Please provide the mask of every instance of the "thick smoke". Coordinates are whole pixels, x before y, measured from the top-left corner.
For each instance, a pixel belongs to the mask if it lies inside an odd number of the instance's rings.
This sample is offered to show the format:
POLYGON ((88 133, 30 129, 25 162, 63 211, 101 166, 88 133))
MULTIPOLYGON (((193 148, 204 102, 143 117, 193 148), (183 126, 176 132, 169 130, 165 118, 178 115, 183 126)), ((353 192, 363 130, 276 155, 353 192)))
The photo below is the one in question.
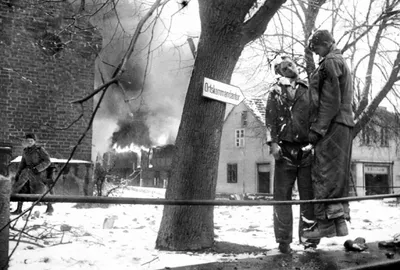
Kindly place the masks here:
MULTIPOLYGON (((178 48, 173 46, 171 42, 164 42, 166 33, 157 28, 155 32, 152 47, 157 49, 153 50, 149 59, 147 54, 150 38, 149 34, 142 34, 134 54, 129 61, 121 82, 122 87, 116 86, 110 87, 101 106, 93 127, 94 156, 98 153, 103 153, 115 145, 122 147, 129 146, 132 142, 136 145, 146 147, 165 144, 174 143, 179 125, 185 96, 193 63, 193 59, 188 45, 183 43, 185 39, 178 42, 182 46, 178 48), (145 81, 143 80, 145 72, 146 62, 148 67, 145 81)), ((115 68, 119 63, 128 47, 132 35, 135 30, 139 13, 137 7, 127 0, 118 2, 117 13, 111 11, 100 14, 95 22, 101 30, 103 37, 103 51, 96 68, 96 86, 101 85, 101 76, 109 78, 115 68)), ((158 24, 163 28, 163 24, 158 24)))
POLYGON ((146 123, 144 118, 145 114, 139 112, 135 114, 135 118, 129 116, 124 119, 119 119, 117 122, 118 130, 112 133, 111 142, 111 146, 115 144, 122 148, 129 147, 133 142, 135 145, 149 147, 152 145, 149 134, 149 128, 146 123))

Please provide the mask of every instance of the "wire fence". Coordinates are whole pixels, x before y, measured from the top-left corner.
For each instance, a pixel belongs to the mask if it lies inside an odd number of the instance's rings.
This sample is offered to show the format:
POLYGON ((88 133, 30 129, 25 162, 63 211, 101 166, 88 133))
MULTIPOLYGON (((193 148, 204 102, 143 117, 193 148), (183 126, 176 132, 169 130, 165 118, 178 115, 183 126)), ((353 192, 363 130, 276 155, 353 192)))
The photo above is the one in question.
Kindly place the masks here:
POLYGON ((52 195, 47 195, 42 198, 42 195, 20 194, 15 194, 10 197, 10 201, 26 201, 34 202, 40 200, 42 202, 67 203, 87 203, 110 204, 130 204, 153 205, 196 205, 219 206, 260 206, 283 205, 297 205, 306 204, 329 203, 334 203, 369 200, 379 200, 389 198, 400 198, 400 193, 398 194, 393 194, 375 195, 351 197, 336 198, 332 199, 306 200, 275 201, 273 200, 228 200, 188 199, 184 199, 176 200, 172 199, 150 198, 120 197, 107 197, 85 196, 74 196, 52 195))

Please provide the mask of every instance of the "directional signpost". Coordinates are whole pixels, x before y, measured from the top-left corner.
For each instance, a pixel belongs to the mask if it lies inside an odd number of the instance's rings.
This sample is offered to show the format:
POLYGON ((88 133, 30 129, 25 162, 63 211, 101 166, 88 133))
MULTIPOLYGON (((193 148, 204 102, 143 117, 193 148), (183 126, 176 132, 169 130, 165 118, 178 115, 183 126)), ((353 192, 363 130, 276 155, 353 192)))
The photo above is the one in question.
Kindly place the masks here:
POLYGON ((244 100, 244 96, 240 88, 238 87, 227 84, 204 77, 204 79, 202 96, 217 100, 222 102, 229 103, 236 105, 240 104, 244 100))

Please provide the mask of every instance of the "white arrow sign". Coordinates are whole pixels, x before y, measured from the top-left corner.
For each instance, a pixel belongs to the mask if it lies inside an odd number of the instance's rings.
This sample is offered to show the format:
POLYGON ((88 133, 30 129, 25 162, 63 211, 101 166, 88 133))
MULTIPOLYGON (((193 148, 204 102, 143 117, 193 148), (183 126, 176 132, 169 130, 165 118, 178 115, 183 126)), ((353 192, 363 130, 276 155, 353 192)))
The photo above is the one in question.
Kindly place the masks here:
POLYGON ((229 103, 236 105, 243 101, 244 97, 243 93, 239 87, 234 86, 217 81, 210 79, 205 77, 204 80, 202 96, 224 102, 229 103))

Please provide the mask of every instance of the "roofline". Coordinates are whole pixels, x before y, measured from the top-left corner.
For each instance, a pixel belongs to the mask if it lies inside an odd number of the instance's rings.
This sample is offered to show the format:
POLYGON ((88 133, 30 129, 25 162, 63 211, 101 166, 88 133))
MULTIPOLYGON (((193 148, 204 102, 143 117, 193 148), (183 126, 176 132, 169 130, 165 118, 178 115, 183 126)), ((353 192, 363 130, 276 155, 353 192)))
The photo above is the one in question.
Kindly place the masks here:
MULTIPOLYGON (((262 125, 266 125, 261 121, 263 120, 258 119, 257 115, 255 114, 253 109, 248 106, 245 102, 243 102, 245 105, 251 112, 256 120, 259 121, 262 125)), ((261 99, 260 97, 259 99, 261 99)))

